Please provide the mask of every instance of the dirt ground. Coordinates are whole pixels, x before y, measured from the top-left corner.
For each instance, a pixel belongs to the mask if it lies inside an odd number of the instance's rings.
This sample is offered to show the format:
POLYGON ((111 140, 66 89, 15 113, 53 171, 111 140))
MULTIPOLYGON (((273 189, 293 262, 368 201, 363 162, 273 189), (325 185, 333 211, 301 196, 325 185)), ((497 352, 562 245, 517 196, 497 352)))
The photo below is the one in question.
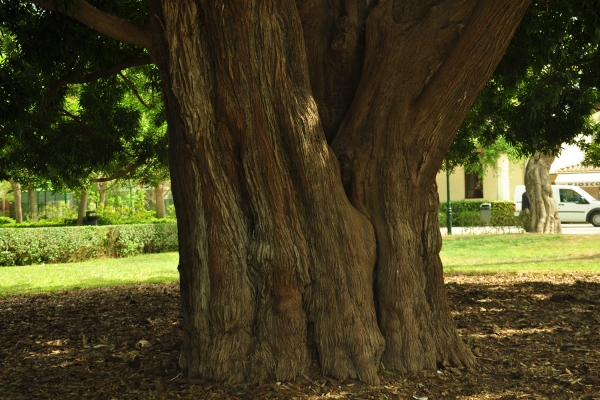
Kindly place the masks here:
POLYGON ((381 372, 382 385, 374 387, 354 381, 339 381, 318 375, 317 369, 293 383, 269 383, 255 387, 186 380, 176 368, 180 336, 180 315, 178 309, 178 286, 173 283, 63 292, 51 294, 0 298, 0 399, 55 399, 78 398, 107 399, 161 399, 184 398, 207 399, 524 399, 600 399, 600 276, 507 275, 503 276, 449 276, 446 281, 457 324, 463 336, 478 358, 478 364, 472 369, 449 368, 412 374, 381 372))

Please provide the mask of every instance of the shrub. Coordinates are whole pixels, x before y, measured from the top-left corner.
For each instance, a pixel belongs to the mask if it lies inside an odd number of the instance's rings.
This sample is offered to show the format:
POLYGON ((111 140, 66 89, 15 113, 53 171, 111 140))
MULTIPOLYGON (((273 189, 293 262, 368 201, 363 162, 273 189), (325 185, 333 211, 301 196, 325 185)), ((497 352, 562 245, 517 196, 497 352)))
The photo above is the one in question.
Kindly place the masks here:
POLYGON ((466 227, 481 226, 485 225, 485 222, 482 220, 480 211, 462 211, 457 214, 455 219, 457 223, 456 226, 466 227))
POLYGON ((156 218, 153 211, 147 210, 143 207, 131 208, 127 206, 121 206, 115 207, 110 205, 104 206, 100 204, 97 209, 98 225, 138 224, 170 223, 175 222, 174 215, 161 219, 156 218))
MULTIPOLYGON (((463 200, 451 202, 452 212, 452 225, 464 227, 483 226, 487 223, 482 221, 480 208, 482 203, 491 203, 490 218, 489 226, 512 226, 519 225, 513 214, 513 203, 510 201, 499 201, 473 200, 463 200)), ((442 227, 446 226, 446 217, 447 203, 444 202, 440 204, 440 211, 438 217, 439 222, 442 227)))
POLYGON ((93 258, 106 257, 124 257, 144 253, 151 253, 177 250, 177 230, 175 224, 145 224, 143 225, 111 226, 102 226, 54 227, 30 229, 0 229, 0 265, 4 266, 83 261, 93 258))
POLYGON ((178 247, 176 224, 157 224, 127 225, 111 226, 106 235, 105 242, 105 248, 111 250, 106 256, 115 257, 124 257, 144 253, 158 253, 168 251, 176 251, 178 247))
POLYGON ((493 201, 491 208, 491 218, 490 225, 495 226, 519 226, 518 218, 514 217, 514 205, 512 201, 493 201))
POLYGON ((16 221, 13 219, 9 217, 4 216, 0 216, 0 225, 10 224, 14 224, 16 221))

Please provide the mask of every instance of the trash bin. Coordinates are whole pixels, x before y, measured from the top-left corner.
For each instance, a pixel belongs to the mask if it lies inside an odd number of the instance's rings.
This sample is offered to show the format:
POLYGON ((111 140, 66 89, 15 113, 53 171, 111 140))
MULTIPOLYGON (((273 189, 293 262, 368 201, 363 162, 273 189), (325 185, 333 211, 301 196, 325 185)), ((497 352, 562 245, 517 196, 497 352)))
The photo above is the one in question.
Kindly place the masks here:
POLYGON ((93 215, 91 214, 96 214, 96 211, 86 211, 86 220, 85 224, 88 225, 98 225, 98 216, 93 215))
POLYGON ((481 220, 486 223, 489 223, 491 219, 491 203, 482 203, 480 206, 481 220))

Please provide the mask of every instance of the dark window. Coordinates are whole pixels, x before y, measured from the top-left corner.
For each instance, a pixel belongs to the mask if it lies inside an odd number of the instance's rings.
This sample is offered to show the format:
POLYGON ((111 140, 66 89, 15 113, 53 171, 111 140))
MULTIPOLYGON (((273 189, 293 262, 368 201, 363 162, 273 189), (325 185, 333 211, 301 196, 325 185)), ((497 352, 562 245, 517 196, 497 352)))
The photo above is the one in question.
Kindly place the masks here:
POLYGON ((562 202, 566 202, 580 204, 589 204, 586 199, 582 198, 579 194, 573 190, 569 189, 559 189, 559 194, 561 203, 562 202))
POLYGON ((479 178, 477 173, 471 173, 465 172, 465 199, 474 199, 483 198, 483 179, 479 178))

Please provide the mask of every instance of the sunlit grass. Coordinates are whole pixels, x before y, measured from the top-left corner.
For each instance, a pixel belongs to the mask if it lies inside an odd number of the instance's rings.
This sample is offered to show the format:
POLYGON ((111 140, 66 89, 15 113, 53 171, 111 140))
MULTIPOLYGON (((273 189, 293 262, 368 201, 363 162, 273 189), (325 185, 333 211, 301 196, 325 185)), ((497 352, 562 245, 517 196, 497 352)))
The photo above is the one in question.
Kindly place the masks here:
POLYGON ((99 259, 86 262, 9 267, 0 267, 0 296, 35 293, 62 290, 111 286, 129 284, 166 282, 178 281, 179 277, 177 269, 178 253, 171 252, 158 254, 148 254, 119 259, 99 259))
MULTIPOLYGON (((555 235, 513 234, 491 235, 467 235, 445 236, 441 253, 445 274, 537 273, 550 273, 559 274, 576 272, 587 273, 600 273, 600 237, 589 235, 555 235)), ((100 259, 87 262, 10 267, 0 267, 0 296, 131 284, 178 281, 179 277, 177 269, 178 255, 175 251, 170 253, 150 254, 120 259, 100 259)))
POLYGON ((541 273, 556 273, 560 274, 573 272, 594 273, 600 273, 600 237, 591 235, 553 235, 531 234, 505 234, 503 235, 472 235, 444 237, 443 247, 441 253, 445 273, 465 273, 469 274, 534 272, 541 273))

